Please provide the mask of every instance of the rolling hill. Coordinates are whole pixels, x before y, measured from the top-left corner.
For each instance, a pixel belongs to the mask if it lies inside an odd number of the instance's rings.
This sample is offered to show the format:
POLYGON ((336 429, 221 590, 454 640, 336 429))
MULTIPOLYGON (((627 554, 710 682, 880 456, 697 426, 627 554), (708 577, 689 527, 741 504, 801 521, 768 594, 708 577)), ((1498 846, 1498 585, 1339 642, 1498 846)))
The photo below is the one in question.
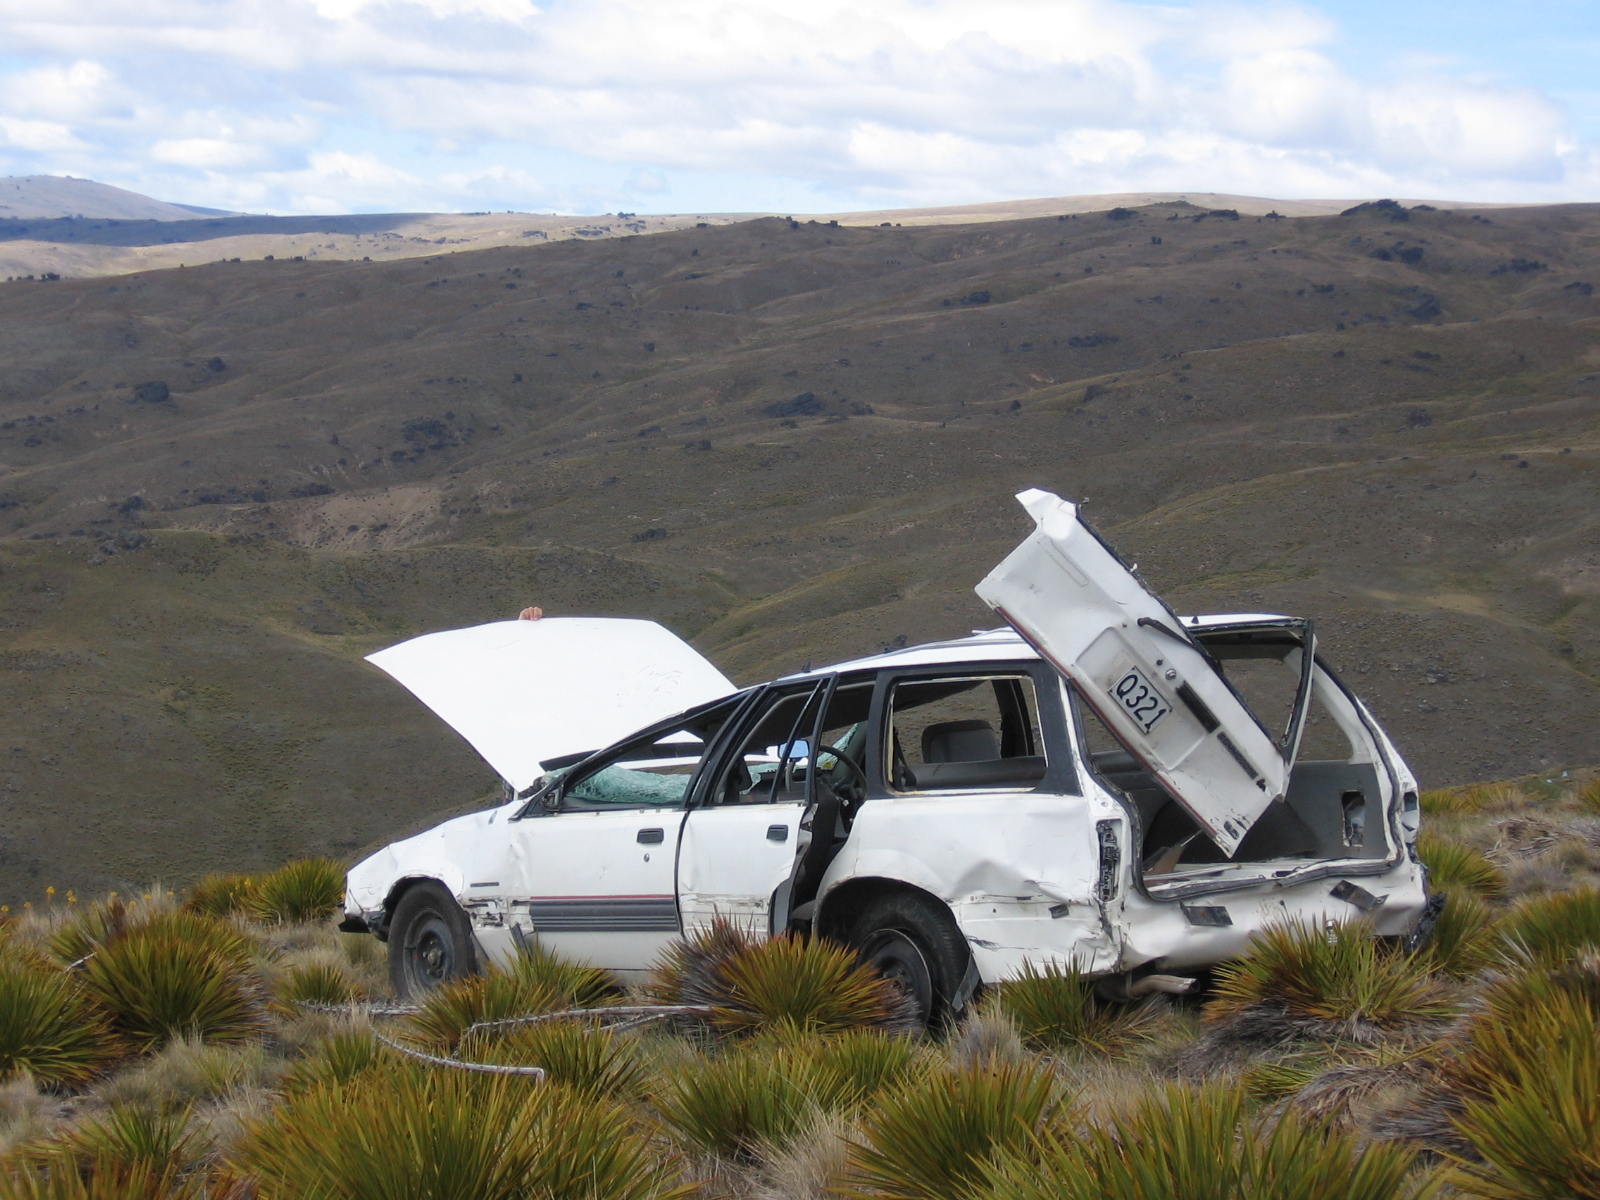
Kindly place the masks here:
POLYGON ((1600 712, 1596 466, 1600 458, 1600 205, 1460 211, 1370 203, 1347 215, 1280 217, 1174 202, 1026 219, 866 226, 768 218, 629 237, 462 250, 393 262, 227 261, 109 278, 0 285, 0 812, 0 898, 266 864, 295 853, 354 851, 482 795, 494 781, 469 751, 359 656, 415 632, 503 617, 535 601, 550 611, 653 615, 686 634, 739 679, 995 623, 970 587, 1025 531, 1011 492, 1033 484, 1088 500, 1088 514, 1179 610, 1280 610, 1315 617, 1327 655, 1361 690, 1430 786, 1591 763, 1600 712))

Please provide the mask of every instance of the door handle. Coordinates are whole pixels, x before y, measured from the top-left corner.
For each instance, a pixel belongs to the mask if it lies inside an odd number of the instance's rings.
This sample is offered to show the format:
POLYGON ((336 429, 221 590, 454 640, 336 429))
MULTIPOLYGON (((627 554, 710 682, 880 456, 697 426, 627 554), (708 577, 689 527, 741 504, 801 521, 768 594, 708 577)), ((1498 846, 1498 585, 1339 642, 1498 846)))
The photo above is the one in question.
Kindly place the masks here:
POLYGON ((664 842, 664 830, 660 828, 646 828, 638 831, 636 841, 642 844, 660 844, 664 842))
POLYGON ((789 834, 789 829, 787 825, 775 824, 768 827, 766 833, 767 840, 779 843, 786 842, 789 834))

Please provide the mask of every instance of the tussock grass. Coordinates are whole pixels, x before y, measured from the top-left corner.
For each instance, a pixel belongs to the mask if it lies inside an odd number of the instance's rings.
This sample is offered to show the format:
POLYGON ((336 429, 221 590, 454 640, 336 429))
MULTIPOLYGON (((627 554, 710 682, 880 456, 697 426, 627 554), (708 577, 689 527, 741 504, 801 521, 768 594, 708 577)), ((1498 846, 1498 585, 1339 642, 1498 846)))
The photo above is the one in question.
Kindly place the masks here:
POLYGON ((343 1084, 323 1083, 290 1095, 278 1115, 252 1129, 234 1157, 234 1169, 255 1178, 259 1200, 451 1200, 548 1200, 552 1197, 581 1197, 585 1200, 676 1200, 692 1190, 678 1183, 678 1163, 623 1108, 556 1085, 535 1085, 524 1079, 432 1071, 390 1058, 343 1084))
MULTIPOLYGON (((426 1044, 454 1048, 474 1025, 572 1009, 599 1006, 616 998, 616 986, 605 971, 568 962, 544 949, 534 945, 521 951, 507 968, 490 964, 482 974, 455 980, 428 993, 421 1012, 409 1022, 408 1033, 426 1044)), ((513 1026, 500 1031, 507 1035, 513 1026)))
POLYGON ((929 1069, 931 1056, 909 1040, 857 1029, 831 1037, 787 1032, 738 1044, 666 1078, 655 1096, 656 1106, 669 1126, 698 1149, 738 1159, 789 1149, 796 1134, 822 1114, 851 1113, 869 1100, 929 1069))
POLYGON ((1482 852, 1460 841, 1424 832, 1417 838, 1416 847, 1419 856, 1429 871, 1430 883, 1436 887, 1464 889, 1489 898, 1500 898, 1506 894, 1507 884, 1505 873, 1482 852))
POLYGON ((301 1003, 343 1005, 365 998, 351 971, 338 961, 321 960, 291 965, 273 989, 274 999, 287 1010, 295 1012, 301 1003))
POLYGON ((1436 972, 1455 979, 1468 979, 1496 961, 1500 948, 1495 915, 1486 902, 1475 892, 1450 888, 1446 893, 1444 907, 1437 916, 1431 935, 1419 951, 1419 957, 1436 972))
POLYGON ((1530 897, 1521 901, 1501 919, 1500 934, 1512 955, 1531 962, 1557 965, 1585 952, 1600 951, 1600 888, 1589 887, 1560 893, 1530 897))
POLYGON ((371 1029, 363 1024, 353 1024, 336 1031, 316 1044, 306 1055, 292 1063, 283 1078, 282 1085, 286 1093, 302 1091, 321 1085, 344 1085, 379 1063, 386 1053, 374 1037, 371 1029))
POLYGON ((1391 1027, 1413 1021, 1439 1020, 1451 1014, 1450 997, 1430 978, 1427 960, 1403 955, 1380 944, 1365 921, 1323 927, 1309 922, 1291 922, 1273 927, 1256 936, 1246 957, 1218 968, 1213 997, 1204 1013, 1212 1022, 1236 1015, 1252 1005, 1280 1004, 1287 1016, 1355 1026, 1391 1027))
POLYGON ((287 924, 322 920, 336 912, 343 903, 345 890, 345 869, 338 861, 326 858, 309 858, 292 861, 255 881, 244 902, 246 911, 259 919, 287 924))
POLYGON ((858 961, 853 951, 823 939, 780 936, 762 941, 728 922, 720 921, 669 948, 653 974, 649 994, 667 1003, 711 1006, 714 1026, 732 1035, 781 1028, 818 1032, 834 1032, 858 1027, 909 1033, 917 1024, 914 1001, 899 988, 858 961))
POLYGON ((96 1088, 97 1099, 113 1105, 142 1105, 161 1108, 221 1099, 237 1092, 273 1083, 282 1071, 281 1064, 260 1040, 237 1043, 207 1043, 193 1035, 179 1038, 96 1088))
POLYGON ((1057 1120, 1042 1134, 1005 1149, 986 1173, 986 1185, 978 1194, 988 1200, 1285 1200, 1419 1200, 1431 1186, 1412 1175, 1416 1152, 1394 1143, 1366 1145, 1355 1135, 1302 1119, 1291 1110, 1269 1123, 1254 1120, 1242 1088, 1224 1083, 1198 1087, 1171 1084, 1148 1091, 1110 1122, 1081 1130, 1057 1120))
POLYGON ((1039 1050, 1080 1050, 1108 1054, 1126 1050, 1148 1039, 1151 1032, 1151 1020, 1158 1010, 1153 1004, 1118 1004, 1102 1000, 1095 994, 1095 983, 1076 962, 1049 962, 1042 967, 1026 964, 1019 975, 998 985, 984 1003, 1008 1017, 1026 1044, 1039 1050))
POLYGON ((1574 792, 1573 799, 1577 805, 1591 814, 1600 815, 1600 777, 1596 777, 1580 785, 1574 792))
POLYGON ((0 1082, 26 1076, 46 1083, 75 1084, 86 1082, 115 1058, 119 1048, 106 1013, 72 978, 30 956, 0 955, 0 1082))
POLYGON ((144 1051, 186 1034, 214 1040, 244 1040, 266 1028, 260 982, 241 956, 250 950, 242 935, 221 921, 181 912, 166 914, 128 927, 93 951, 82 965, 84 989, 106 1010, 117 1033, 132 1046, 144 1051))
POLYGON ((1453 1155, 1458 1165, 1452 1181, 1469 1194, 1511 1200, 1600 1195, 1600 953, 1590 952, 1558 967, 1532 965, 1491 982, 1444 1067, 1443 1083, 1460 1098, 1462 1110, 1454 1125, 1473 1153, 1453 1155))
POLYGON ((209 874, 192 886, 185 895, 183 905, 189 911, 209 916, 224 917, 253 912, 257 885, 256 877, 248 874, 209 874))
POLYGON ((1069 1121, 1056 1079, 1037 1065, 985 1064, 963 1070, 939 1072, 918 1079, 884 1099, 868 1115, 850 1149, 847 1176, 849 1187, 891 1200, 957 1200, 974 1194, 984 1180, 988 1162, 996 1156, 1025 1151, 1045 1121, 1069 1121))
POLYGON ((647 1066, 638 1051, 636 1038, 611 1033, 590 1020, 568 1019, 520 1026, 503 1035, 488 1033, 465 1038, 459 1045, 460 1057, 469 1061, 544 1067, 552 1081, 578 1092, 601 1098, 628 1100, 638 1097, 645 1085, 647 1066))

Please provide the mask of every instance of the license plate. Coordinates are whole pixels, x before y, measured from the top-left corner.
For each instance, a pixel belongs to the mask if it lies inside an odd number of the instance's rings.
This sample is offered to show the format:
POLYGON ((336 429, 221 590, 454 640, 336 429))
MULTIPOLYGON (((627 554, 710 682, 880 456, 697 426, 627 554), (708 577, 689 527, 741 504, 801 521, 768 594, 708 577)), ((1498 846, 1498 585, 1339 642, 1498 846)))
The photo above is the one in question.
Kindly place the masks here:
POLYGON ((1160 693, 1136 667, 1130 667, 1110 688, 1111 694, 1143 732, 1149 734, 1157 722, 1171 711, 1171 707, 1160 693))

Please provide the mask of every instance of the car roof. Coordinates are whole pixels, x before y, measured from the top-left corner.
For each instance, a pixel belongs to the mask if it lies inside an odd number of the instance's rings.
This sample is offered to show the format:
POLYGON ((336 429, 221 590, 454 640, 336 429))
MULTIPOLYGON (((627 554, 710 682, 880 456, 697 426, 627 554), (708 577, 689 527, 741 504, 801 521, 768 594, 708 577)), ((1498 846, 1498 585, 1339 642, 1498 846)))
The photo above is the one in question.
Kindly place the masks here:
MULTIPOLYGON (((837 664, 797 672, 781 677, 784 681, 840 673, 891 668, 935 666, 997 660, 1038 660, 1039 654, 1013 629, 1007 626, 985 630, 976 630, 966 637, 885 650, 881 653, 837 664)), ((1204 631, 1221 627, 1282 623, 1294 619, 1280 614, 1249 613, 1234 614, 1185 615, 1179 619, 1186 630, 1204 631)))

